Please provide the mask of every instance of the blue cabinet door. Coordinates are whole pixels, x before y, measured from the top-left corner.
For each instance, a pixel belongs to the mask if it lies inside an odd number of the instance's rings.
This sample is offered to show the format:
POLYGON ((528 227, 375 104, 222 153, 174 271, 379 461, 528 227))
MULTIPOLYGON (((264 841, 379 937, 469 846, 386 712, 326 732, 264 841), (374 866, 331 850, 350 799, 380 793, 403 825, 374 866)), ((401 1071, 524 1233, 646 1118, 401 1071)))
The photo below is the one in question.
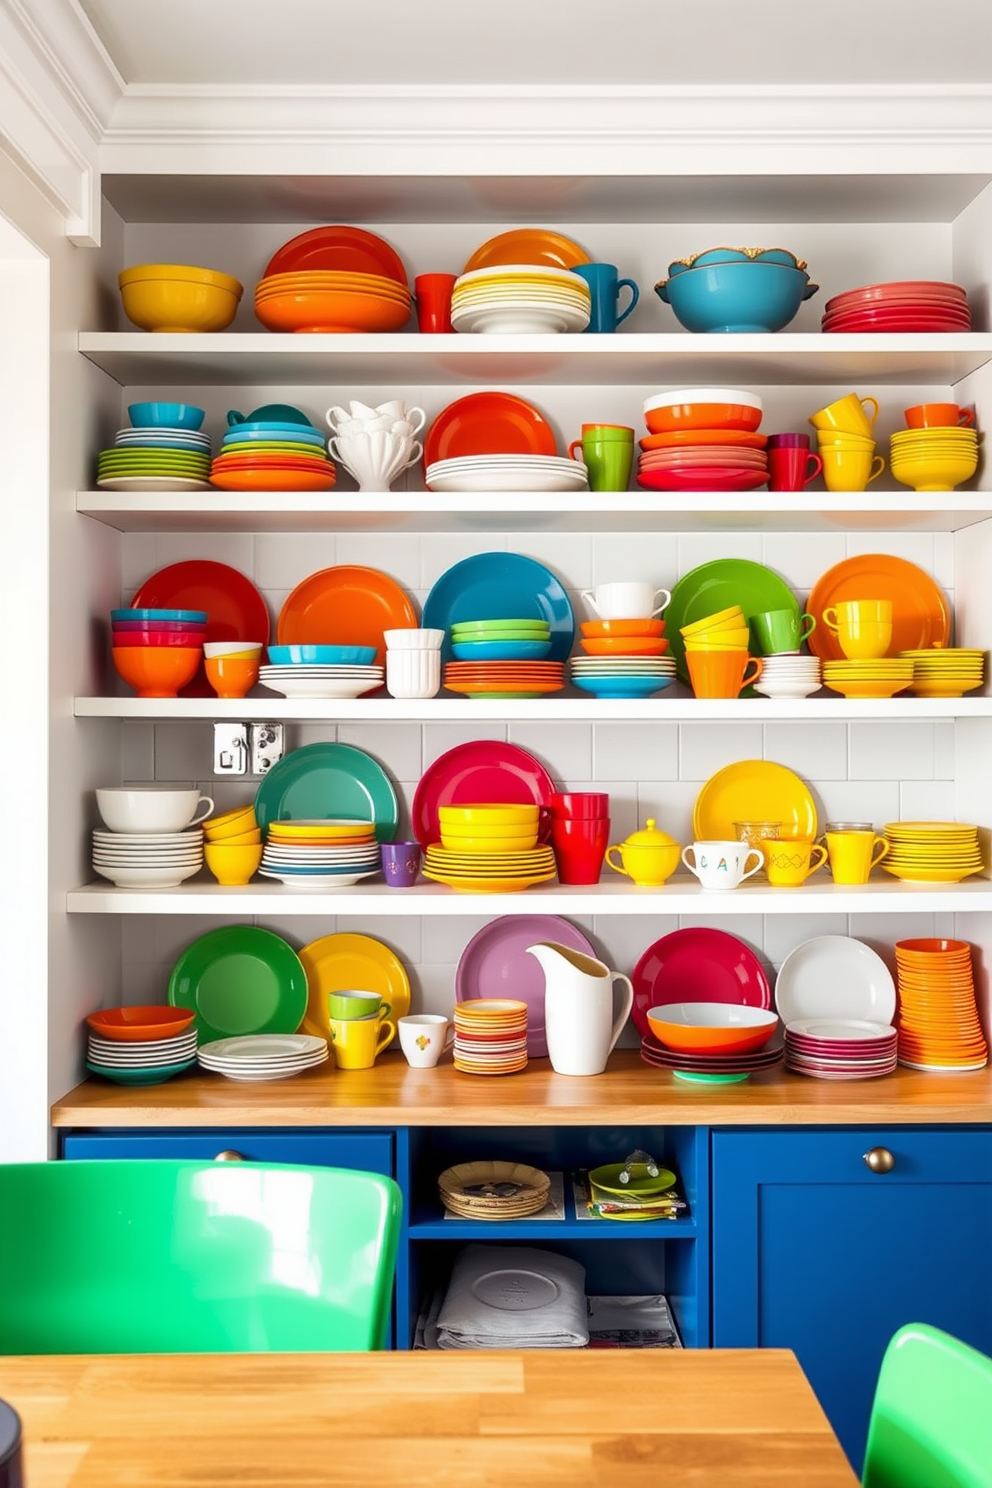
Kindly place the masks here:
POLYGON ((62 1156, 67 1159, 177 1159, 212 1160, 224 1152, 233 1152, 250 1161, 341 1167, 394 1176, 394 1135, 388 1131, 332 1131, 224 1129, 207 1131, 175 1130, 153 1132, 129 1130, 91 1134, 69 1134, 63 1140, 62 1156))
POLYGON ((714 1132, 713 1139, 713 1335, 715 1347, 790 1347, 796 1353, 856 1471, 860 1473, 871 1403, 881 1355, 892 1333, 905 1322, 925 1320, 992 1354, 992 1130, 908 1128, 714 1132), (864 1158, 879 1148, 893 1157, 891 1171, 873 1172, 864 1158))

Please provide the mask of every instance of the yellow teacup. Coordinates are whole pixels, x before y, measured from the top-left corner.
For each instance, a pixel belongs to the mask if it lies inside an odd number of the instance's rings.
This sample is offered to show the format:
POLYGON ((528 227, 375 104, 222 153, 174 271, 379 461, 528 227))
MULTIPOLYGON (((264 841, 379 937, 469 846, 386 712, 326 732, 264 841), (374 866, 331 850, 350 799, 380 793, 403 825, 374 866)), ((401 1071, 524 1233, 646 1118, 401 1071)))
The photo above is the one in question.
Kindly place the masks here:
POLYGON ((332 1048, 337 1068, 344 1070, 368 1069, 373 1066, 378 1055, 390 1043, 396 1032, 395 1024, 387 1018, 357 1018, 348 1020, 330 1019, 329 1024, 332 1048))
POLYGON ((263 849, 260 841, 255 845, 232 846, 225 842, 216 844, 208 842, 203 849, 207 867, 219 884, 226 886, 239 886, 247 884, 260 865, 263 849))
POLYGON ((856 830, 828 831, 824 835, 833 881, 838 884, 855 885, 867 883, 871 870, 889 853, 889 842, 870 831, 856 830))
POLYGON ((740 606, 735 605, 681 627, 681 634, 686 637, 720 629, 733 628, 739 627, 743 620, 743 612, 740 606))
POLYGON ((790 838, 786 839, 762 838, 761 849, 765 855, 765 868, 769 884, 780 887, 799 887, 827 861, 827 848, 809 839, 790 838))
POLYGON ((845 656, 850 659, 878 659, 887 654, 892 639, 892 602, 888 600, 856 600, 839 602, 835 605, 826 607, 822 614, 823 623, 834 633, 845 656))
POLYGON ((853 392, 829 404, 809 418, 808 422, 818 429, 826 429, 870 436, 879 410, 877 400, 870 396, 861 396, 853 392), (870 417, 865 408, 866 403, 872 406, 870 417))
POLYGON ((257 823, 254 805, 246 805, 209 818, 203 823, 206 838, 217 840, 226 839, 234 835, 246 832, 256 827, 257 823))

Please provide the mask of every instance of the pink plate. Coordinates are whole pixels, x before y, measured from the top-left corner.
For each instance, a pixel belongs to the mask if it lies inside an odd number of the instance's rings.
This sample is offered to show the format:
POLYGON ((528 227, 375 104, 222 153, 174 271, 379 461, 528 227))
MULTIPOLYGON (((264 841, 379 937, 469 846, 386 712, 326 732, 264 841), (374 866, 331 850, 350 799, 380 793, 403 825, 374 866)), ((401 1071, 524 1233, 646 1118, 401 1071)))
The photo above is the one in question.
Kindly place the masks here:
POLYGON ((494 920, 477 932, 464 949, 456 970, 455 993, 457 1002, 496 997, 511 997, 528 1003, 527 1049, 530 1057, 546 1057, 547 1051, 544 1010, 545 978, 543 969, 534 956, 527 954, 527 947, 541 941, 551 941, 596 958, 596 950, 579 929, 563 918, 543 915, 511 915, 494 920))
POLYGON ((768 478, 767 471, 730 467, 701 466, 680 471, 668 469, 649 469, 638 471, 637 484, 643 489, 665 491, 740 491, 751 490, 765 484, 768 478))
POLYGON ((632 1017, 641 1035, 651 1035, 646 1014, 650 1008, 669 1002, 688 1001, 733 1004, 769 1009, 772 1005, 771 986, 758 958, 742 941, 723 931, 703 927, 681 929, 660 938, 643 953, 632 973, 634 992, 632 1017))
MULTIPOLYGON (((517 746, 497 741, 481 740, 458 745, 435 760, 424 773, 416 789, 412 809, 413 832, 423 848, 440 840, 438 808, 442 806, 492 803, 509 804, 537 804, 549 808, 557 787, 548 773, 536 758, 517 746)), ((540 840, 545 842, 551 829, 549 820, 542 824, 540 840)))
POLYGON ((822 326, 823 333, 829 334, 833 333, 884 332, 899 334, 914 332, 927 334, 950 333, 967 333, 970 329, 970 324, 960 324, 952 322, 929 322, 911 315, 905 319, 893 320, 882 323, 875 321, 867 321, 859 317, 843 318, 822 326))
POLYGON ((857 288, 839 293, 827 302, 825 307, 828 312, 841 305, 883 302, 891 296, 915 298, 919 296, 933 296, 949 299, 958 304, 967 300, 967 293, 964 287, 949 282, 937 281, 894 281, 857 288))
POLYGON ((120 630, 115 626, 112 632, 112 645, 125 647, 146 646, 158 647, 165 646, 196 647, 202 645, 204 638, 204 631, 161 631, 157 630, 137 631, 120 630))
MULTIPOLYGON (((192 609, 206 611, 209 617, 203 639, 207 641, 232 641, 249 639, 267 646, 270 633, 270 617, 265 600, 250 580, 233 567, 211 560, 189 560, 172 564, 152 575, 140 588, 129 603, 134 608, 192 609)), ((214 693, 207 682, 202 666, 190 685, 181 690, 180 696, 212 697, 214 693)))

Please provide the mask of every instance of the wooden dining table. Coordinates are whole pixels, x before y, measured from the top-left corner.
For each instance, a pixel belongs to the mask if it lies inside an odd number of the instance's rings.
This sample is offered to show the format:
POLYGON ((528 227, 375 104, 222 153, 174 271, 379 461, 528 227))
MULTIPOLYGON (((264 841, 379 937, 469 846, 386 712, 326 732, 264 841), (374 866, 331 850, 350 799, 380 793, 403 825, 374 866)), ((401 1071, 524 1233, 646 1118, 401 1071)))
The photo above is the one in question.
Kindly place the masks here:
POLYGON ((792 1352, 779 1350, 704 1351, 565 1350, 533 1352, 482 1352, 0 1357, 0 1395, 22 1416, 26 1488, 362 1488, 650 1488, 666 1482, 691 1488, 857 1488, 857 1480, 792 1352))

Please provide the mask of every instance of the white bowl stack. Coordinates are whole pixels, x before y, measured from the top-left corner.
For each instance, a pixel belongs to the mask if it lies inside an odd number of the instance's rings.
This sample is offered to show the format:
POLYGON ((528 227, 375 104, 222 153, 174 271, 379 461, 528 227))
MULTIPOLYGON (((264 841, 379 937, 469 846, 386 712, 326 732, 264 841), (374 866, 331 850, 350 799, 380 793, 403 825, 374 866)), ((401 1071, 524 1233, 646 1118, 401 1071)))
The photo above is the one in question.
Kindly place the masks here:
POLYGON ((821 690, 821 665, 819 657, 788 653, 762 657, 762 673, 754 685, 754 690, 770 698, 781 699, 801 699, 821 690))
POLYGON ((96 873, 122 888, 166 889, 176 887, 203 869, 203 828, 192 822, 202 801, 212 813, 214 803, 194 789, 147 787, 109 787, 96 790, 97 805, 106 827, 92 830, 92 864, 96 873))
POLYGON ((452 293, 451 320, 454 330, 464 333, 502 334, 582 333, 588 325, 591 315, 590 289, 582 277, 568 270, 538 265, 501 265, 463 273, 456 281, 452 293))

